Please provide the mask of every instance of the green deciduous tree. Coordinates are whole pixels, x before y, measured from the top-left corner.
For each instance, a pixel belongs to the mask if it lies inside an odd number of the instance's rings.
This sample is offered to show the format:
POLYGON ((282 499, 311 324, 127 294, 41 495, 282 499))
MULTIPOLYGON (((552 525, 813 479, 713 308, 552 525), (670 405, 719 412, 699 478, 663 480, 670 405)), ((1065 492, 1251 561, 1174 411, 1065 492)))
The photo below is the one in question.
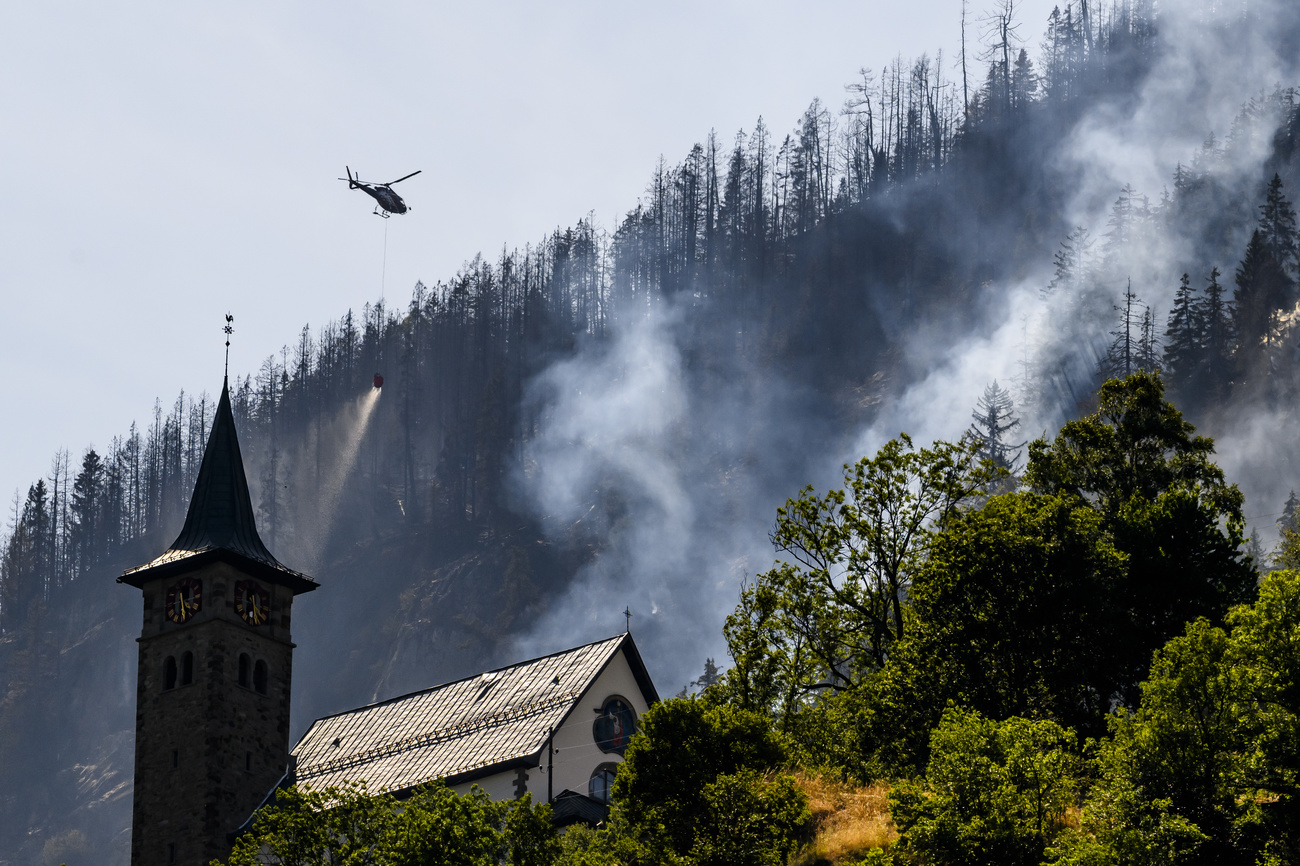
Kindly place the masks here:
POLYGON ((946 701, 954 700, 997 719, 1019 716, 1050 719, 1100 733, 1121 673, 1113 652, 1117 622, 1110 601, 1124 575, 1124 560, 1105 535, 1100 516, 1073 497, 1017 493, 991 497, 982 509, 953 514, 931 544, 928 559, 912 587, 911 631, 878 681, 877 689, 885 722, 879 738, 903 749, 898 762, 915 766, 924 763, 925 733, 938 722, 946 701))
POLYGON ((1059 863, 1097 863, 1276 864, 1296 862, 1300 854, 1300 667, 1300 573, 1277 570, 1264 578, 1256 603, 1236 607, 1227 618, 1229 631, 1198 619, 1156 653, 1137 711, 1112 718, 1112 736, 1097 743, 1095 760, 1098 779, 1085 802, 1081 831, 1061 841, 1059 863))
POLYGON ((1111 602, 1115 625, 1117 655, 1124 667, 1118 696, 1131 707, 1137 704, 1137 685, 1145 673, 1152 651, 1182 630, 1183 624, 1201 615, 1219 622, 1232 604, 1250 600, 1255 588, 1255 572, 1240 552, 1243 539, 1242 496, 1236 486, 1227 484, 1221 471, 1211 460, 1213 441, 1194 434, 1194 428, 1164 396, 1164 387, 1157 375, 1140 372, 1121 380, 1110 380, 1098 391, 1098 410, 1090 416, 1066 423, 1052 442, 1042 439, 1032 442, 1024 480, 1029 487, 1045 493, 1067 495, 1097 511, 1116 548, 1128 558, 1127 570, 1111 602))
POLYGON ((690 863, 706 866, 784 866, 796 847, 799 836, 810 819, 806 796, 797 788, 793 776, 778 773, 770 779, 756 770, 747 768, 730 774, 721 775, 703 787, 702 795, 705 806, 695 830, 695 839, 687 858, 690 863))
POLYGON ((600 842, 623 863, 752 864, 759 866, 784 863, 799 831, 809 818, 805 798, 787 775, 768 776, 786 763, 786 749, 765 716, 691 699, 671 699, 658 704, 642 717, 640 730, 628 747, 613 786, 609 838, 600 842))
POLYGON ((1164 398, 1159 379, 1141 372, 1102 387, 1096 414, 1065 425, 1054 442, 1035 441, 1024 479, 1034 490, 989 498, 981 509, 953 511, 927 546, 927 558, 911 586, 907 632, 879 674, 829 715, 843 712, 865 766, 900 772, 915 772, 927 762, 926 732, 936 725, 947 701, 954 701, 1000 719, 1015 715, 1051 719, 1096 737, 1105 734, 1107 714, 1117 705, 1136 707, 1153 652, 1197 615, 1221 622, 1229 606, 1254 592, 1255 571, 1241 555, 1241 496, 1210 460, 1212 442, 1198 436, 1164 398))
POLYGON ((388 794, 371 794, 361 784, 310 792, 291 788, 278 792, 275 804, 258 811, 252 830, 239 838, 227 866, 318 866, 323 863, 351 866, 493 866, 506 862, 515 866, 550 866, 560 854, 560 844, 550 824, 550 806, 532 806, 530 795, 516 801, 494 802, 478 789, 461 796, 438 783, 423 786, 401 801, 388 794))
POLYGON ((1134 782, 1128 768, 1134 761, 1134 752, 1128 740, 1107 740, 1098 744, 1097 764, 1102 770, 1102 780, 1092 790, 1082 810, 1081 828, 1066 830, 1047 851, 1047 862, 1064 866, 1116 866, 1121 863, 1136 866, 1175 866, 1186 862, 1208 838, 1195 825, 1175 812, 1169 799, 1154 797, 1134 782))
POLYGON ((1119 749, 1130 748, 1133 756, 1128 769, 1137 786, 1155 798, 1168 798, 1174 810, 1212 837, 1224 838, 1239 809, 1236 782, 1241 778, 1237 764, 1242 753, 1242 729, 1235 704, 1241 692, 1235 678, 1240 673, 1223 664, 1228 646, 1227 633, 1200 618, 1156 654, 1149 677, 1142 687, 1143 701, 1136 713, 1117 717, 1114 734, 1119 749))
POLYGON ((904 603, 908 588, 922 559, 934 526, 987 484, 994 472, 980 462, 978 442, 938 443, 918 450, 906 434, 885 444, 876 455, 844 468, 845 487, 820 496, 810 486, 780 509, 772 543, 787 559, 743 589, 741 603, 724 628, 735 664, 724 689, 739 705, 788 717, 814 695, 850 690, 883 664, 892 644, 905 634, 904 603))
POLYGON ((998 723, 976 712, 949 706, 931 737, 930 757, 923 782, 901 784, 889 794, 890 812, 900 832, 900 848, 920 854, 923 861, 964 866, 1037 864, 1063 824, 1066 808, 1073 800, 1077 759, 1074 733, 1052 722, 1012 718, 998 723))
POLYGON ((1244 759, 1241 768, 1244 788, 1261 790, 1267 794, 1258 800, 1258 819, 1268 839, 1266 849, 1281 862, 1300 862, 1300 571, 1274 571, 1262 580, 1258 600, 1252 605, 1235 608, 1228 619, 1232 632, 1225 665, 1235 672, 1241 692, 1239 706, 1246 722, 1244 759))

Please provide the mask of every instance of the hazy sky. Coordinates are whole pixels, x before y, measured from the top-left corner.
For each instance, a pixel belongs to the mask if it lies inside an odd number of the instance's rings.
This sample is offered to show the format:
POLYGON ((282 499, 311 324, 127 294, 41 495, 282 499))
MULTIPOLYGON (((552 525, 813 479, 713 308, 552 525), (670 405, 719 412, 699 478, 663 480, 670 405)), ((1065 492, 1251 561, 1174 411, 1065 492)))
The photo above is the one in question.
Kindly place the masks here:
MULTIPOLYGON (((223 313, 236 315, 231 370, 248 373, 298 334, 380 296, 387 227, 386 298, 403 305, 415 280, 444 280, 476 253, 523 245, 590 212, 609 228, 640 196, 660 154, 675 163, 714 127, 725 144, 761 115, 779 138, 816 96, 837 109, 857 69, 944 49, 947 74, 957 79, 961 0, 821 2, 490 3, 387 3, 380 9, 321 3, 115 4, 55 1, 11 5, 0 33, 0 281, 4 302, 0 339, 5 423, 0 428, 0 493, 7 497, 47 473, 56 447, 67 447, 76 466, 87 444, 103 449, 134 420, 147 426, 155 398, 220 388, 223 313), (372 200, 336 181, 346 164, 377 182, 424 170, 398 187, 414 211, 385 223, 371 214, 372 200)), ((1022 36, 1036 55, 1051 0, 1017 2, 1022 36)), ((970 3, 969 54, 975 60, 984 3, 970 3)))

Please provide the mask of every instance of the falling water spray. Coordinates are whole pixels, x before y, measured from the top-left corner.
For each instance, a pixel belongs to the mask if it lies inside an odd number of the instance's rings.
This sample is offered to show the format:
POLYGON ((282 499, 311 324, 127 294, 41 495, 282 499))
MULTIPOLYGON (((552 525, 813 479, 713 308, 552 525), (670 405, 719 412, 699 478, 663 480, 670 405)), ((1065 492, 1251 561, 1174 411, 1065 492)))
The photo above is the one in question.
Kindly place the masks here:
POLYGON ((338 446, 333 461, 322 470, 319 522, 317 531, 319 535, 313 547, 315 556, 319 557, 323 553, 326 541, 332 534, 342 499, 342 493, 357 461, 361 446, 382 390, 382 377, 376 375, 374 384, 370 390, 345 409, 338 420, 338 446))

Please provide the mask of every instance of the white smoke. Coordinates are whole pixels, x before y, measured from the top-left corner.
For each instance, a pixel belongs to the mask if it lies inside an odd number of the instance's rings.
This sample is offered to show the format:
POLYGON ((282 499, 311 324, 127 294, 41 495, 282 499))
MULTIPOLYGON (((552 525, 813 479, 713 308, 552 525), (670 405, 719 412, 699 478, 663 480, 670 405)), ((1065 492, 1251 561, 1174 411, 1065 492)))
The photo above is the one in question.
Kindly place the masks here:
MULTIPOLYGON (((737 369, 692 371, 684 358, 684 311, 672 304, 615 332, 608 344, 591 343, 574 357, 555 364, 535 382, 529 399, 542 411, 537 434, 518 469, 518 490, 556 539, 599 542, 600 552, 520 642, 519 653, 544 652, 622 630, 624 605, 633 612, 632 627, 663 690, 670 693, 698 673, 705 656, 722 656, 721 624, 735 605, 742 580, 769 566, 774 556, 768 538, 777 507, 807 482, 821 490, 840 485, 840 468, 904 431, 920 444, 962 436, 981 391, 995 379, 1007 387, 1022 379, 1030 360, 1078 346, 1087 362, 1105 330, 1076 320, 1067 294, 1041 295, 1053 275, 1050 251, 1035 268, 1005 285, 986 287, 984 313, 954 332, 926 325, 901 338, 902 367, 920 373, 878 405, 866 426, 848 434, 827 432, 824 418, 803 416, 800 388, 767 372, 737 369)), ((1157 203, 1177 164, 1191 164, 1210 132, 1223 141, 1245 102, 1285 80, 1295 71, 1270 34, 1271 17, 1256 10, 1255 26, 1247 26, 1239 13, 1191 3, 1161 7, 1161 51, 1152 73, 1134 87, 1098 102, 1079 118, 1060 151, 1046 156, 1065 188, 1066 224, 1086 226, 1101 246, 1112 204, 1127 183, 1157 203)), ((1248 493, 1247 515, 1277 511, 1291 486, 1295 456, 1277 444, 1284 419, 1258 414, 1216 426, 1220 464, 1248 493)), ((1171 232, 1155 232, 1111 266, 1152 309, 1161 334, 1180 274, 1197 270, 1197 249, 1171 232)), ((1269 150, 1268 136, 1237 138, 1229 160, 1215 167, 1227 185, 1257 185, 1269 150)), ((1026 438, 1052 434, 1070 407, 1020 405, 1026 438)), ((1118 302, 1126 282, 1102 288, 1118 302)), ((1235 260, 1217 265, 1229 275, 1235 260)))
POLYGON ((786 383, 772 373, 735 366, 706 374, 691 370, 684 356, 687 308, 671 302, 643 318, 626 321, 605 345, 592 345, 573 358, 555 364, 534 382, 526 403, 543 406, 538 431, 519 467, 516 486, 551 535, 573 545, 597 541, 600 551, 518 644, 518 655, 546 652, 623 631, 625 609, 632 613, 631 627, 662 690, 670 694, 701 673, 706 656, 723 660, 722 620, 736 605, 741 580, 772 563, 772 549, 767 539, 778 503, 804 482, 802 445, 811 445, 800 426, 781 419, 799 416, 786 383))

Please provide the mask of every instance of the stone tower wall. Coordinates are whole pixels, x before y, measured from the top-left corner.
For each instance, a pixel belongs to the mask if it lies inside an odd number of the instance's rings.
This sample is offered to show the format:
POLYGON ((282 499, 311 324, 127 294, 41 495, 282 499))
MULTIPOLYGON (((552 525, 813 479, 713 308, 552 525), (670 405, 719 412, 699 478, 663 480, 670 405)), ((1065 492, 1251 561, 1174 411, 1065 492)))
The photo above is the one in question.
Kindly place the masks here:
POLYGON ((253 627, 240 620, 234 608, 234 583, 248 577, 229 565, 217 562, 190 573, 144 584, 144 626, 139 646, 132 866, 203 866, 230 853, 228 834, 244 822, 284 774, 288 761, 292 648, 288 623, 292 594, 288 589, 258 580, 271 594, 271 615, 267 623, 253 627), (167 620, 164 608, 167 589, 184 576, 202 580, 202 609, 188 622, 178 625, 167 620), (257 660, 267 665, 266 694, 257 692, 251 674, 257 660), (164 670, 168 655, 177 660, 178 678, 174 688, 164 689, 164 670), (193 680, 188 685, 180 682, 183 653, 193 652, 193 680), (250 656, 250 679, 247 686, 239 684, 239 655, 250 656))

